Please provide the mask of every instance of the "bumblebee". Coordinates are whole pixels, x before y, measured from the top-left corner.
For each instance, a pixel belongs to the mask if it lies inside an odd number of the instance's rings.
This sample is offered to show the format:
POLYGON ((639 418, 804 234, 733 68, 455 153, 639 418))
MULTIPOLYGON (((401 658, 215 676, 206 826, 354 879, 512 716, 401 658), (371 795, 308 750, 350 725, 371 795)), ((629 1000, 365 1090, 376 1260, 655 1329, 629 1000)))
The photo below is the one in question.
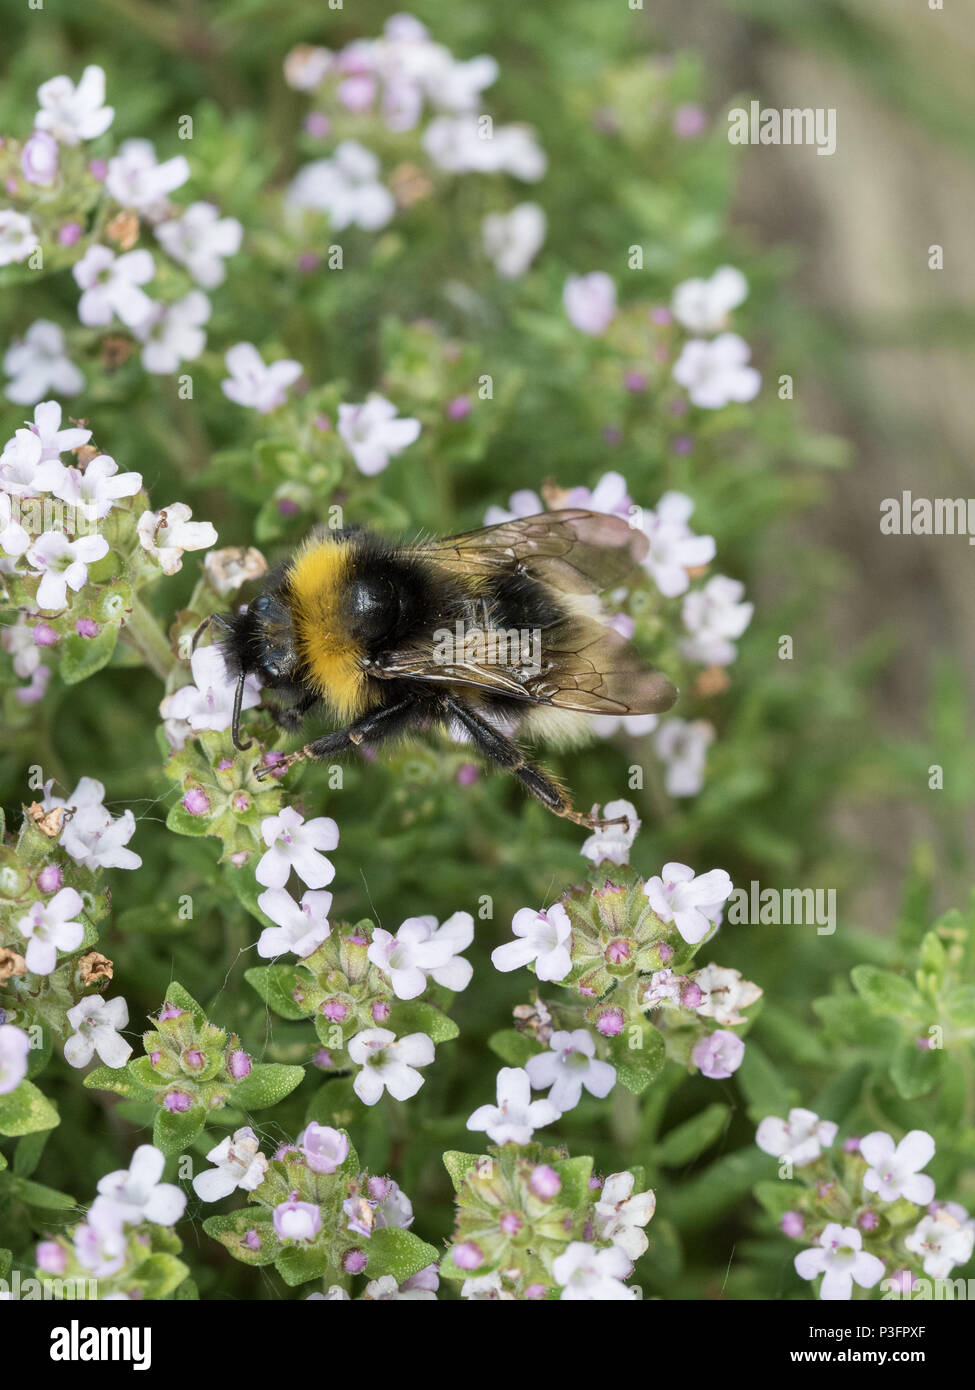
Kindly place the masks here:
MULTIPOLYGON (((362 529, 317 534, 267 578, 263 592, 241 612, 214 616, 229 677, 237 681, 232 733, 235 746, 244 750, 239 727, 245 678, 252 672, 283 701, 271 711, 280 726, 294 732, 312 707, 321 704, 340 727, 287 756, 283 764, 328 759, 352 746, 370 746, 411 731, 438 725, 469 739, 486 759, 515 775, 528 792, 556 814, 590 829, 610 823, 574 810, 567 789, 527 759, 514 735, 566 745, 586 737, 588 716, 660 712, 672 706, 678 692, 666 677, 643 663, 633 648, 606 622, 597 594, 626 580, 647 551, 646 537, 618 516, 563 509, 445 538, 401 546, 362 529)), ((282 768, 280 760, 256 775, 265 776, 282 768)))

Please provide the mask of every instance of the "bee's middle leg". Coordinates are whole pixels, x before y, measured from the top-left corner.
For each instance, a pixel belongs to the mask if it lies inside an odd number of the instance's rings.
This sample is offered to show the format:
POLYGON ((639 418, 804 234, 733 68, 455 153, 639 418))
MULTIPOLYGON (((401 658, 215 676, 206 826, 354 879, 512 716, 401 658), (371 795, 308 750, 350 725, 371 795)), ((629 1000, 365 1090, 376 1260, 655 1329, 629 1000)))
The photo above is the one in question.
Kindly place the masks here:
POLYGON ((602 820, 590 814, 578 812, 574 809, 568 792, 549 774, 530 763, 517 745, 501 733, 463 702, 448 696, 444 701, 445 710, 457 719, 470 734, 475 744, 483 754, 501 767, 517 776, 527 791, 555 814, 585 828, 593 830, 612 824, 625 823, 625 816, 614 820, 602 820))
POLYGON ((261 769, 255 774, 259 779, 278 774, 301 761, 322 761, 355 745, 377 742, 398 732, 408 723, 415 709, 415 700, 407 698, 392 705, 376 708, 345 729, 335 731, 307 744, 302 748, 261 769))

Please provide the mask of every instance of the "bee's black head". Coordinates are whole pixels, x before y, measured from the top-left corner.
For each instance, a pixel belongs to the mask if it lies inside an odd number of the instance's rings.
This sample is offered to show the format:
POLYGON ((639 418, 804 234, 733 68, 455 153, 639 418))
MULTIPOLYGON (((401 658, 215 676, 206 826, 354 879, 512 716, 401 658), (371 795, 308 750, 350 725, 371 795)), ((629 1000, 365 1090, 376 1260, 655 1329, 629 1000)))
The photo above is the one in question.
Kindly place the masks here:
POLYGON ((232 738, 235 747, 244 751, 251 743, 240 743, 239 722, 246 676, 256 674, 264 685, 281 688, 293 684, 299 663, 290 610, 279 594, 273 590, 266 590, 243 610, 223 615, 215 614, 202 624, 194 638, 194 645, 206 627, 215 622, 221 630, 219 642, 229 675, 237 681, 232 726, 232 738))

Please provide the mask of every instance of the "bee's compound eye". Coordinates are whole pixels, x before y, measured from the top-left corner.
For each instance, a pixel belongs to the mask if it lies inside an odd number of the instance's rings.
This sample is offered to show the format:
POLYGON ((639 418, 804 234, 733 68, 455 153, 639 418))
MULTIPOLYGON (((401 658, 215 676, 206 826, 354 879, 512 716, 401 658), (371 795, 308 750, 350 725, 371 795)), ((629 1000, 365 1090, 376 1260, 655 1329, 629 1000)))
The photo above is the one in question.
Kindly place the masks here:
POLYGON ((277 679, 280 674, 280 667, 275 663, 266 661, 263 665, 263 671, 266 677, 272 679, 277 679))
POLYGON ((265 617, 270 613, 274 601, 269 594, 262 594, 255 599, 249 606, 249 611, 259 617, 265 617))

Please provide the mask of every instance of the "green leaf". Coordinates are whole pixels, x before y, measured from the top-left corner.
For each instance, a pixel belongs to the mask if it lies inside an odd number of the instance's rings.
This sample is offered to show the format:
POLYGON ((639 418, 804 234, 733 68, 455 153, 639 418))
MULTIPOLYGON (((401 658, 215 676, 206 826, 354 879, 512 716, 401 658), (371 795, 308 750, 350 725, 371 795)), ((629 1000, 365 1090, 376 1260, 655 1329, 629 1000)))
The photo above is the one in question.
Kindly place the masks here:
POLYGON ((809 1190, 801 1184, 785 1180, 764 1180, 755 1184, 753 1191, 756 1199, 764 1209, 775 1221, 779 1221, 787 1211, 800 1209, 803 1198, 808 1196, 809 1190))
POLYGON ((489 1163, 493 1161, 490 1156, 466 1153, 459 1151, 448 1151, 443 1154, 443 1162, 451 1179, 455 1192, 460 1192, 468 1173, 477 1168, 480 1163, 489 1163))
POLYGON ((26 1178, 35 1170, 45 1146, 52 1131, 47 1129, 33 1132, 20 1138, 15 1149, 13 1168, 16 1175, 26 1178))
POLYGON ((59 1123, 59 1116, 56 1108, 31 1081, 23 1080, 15 1090, 0 1096, 0 1134, 19 1136, 37 1131, 50 1129, 59 1123))
POLYGON ((201 1027, 207 1024, 208 1020, 204 1010, 188 992, 176 981, 172 981, 169 985, 164 996, 165 1002, 171 1004, 192 1014, 197 1025, 201 1027))
POLYGON ((304 1078, 304 1068, 300 1066, 279 1064, 257 1064, 253 1065, 251 1073, 233 1088, 232 1097, 234 1105, 246 1110, 266 1108, 277 1103, 293 1091, 304 1078))
POLYGON ((650 1025, 642 1030, 643 1047, 639 1049, 630 1049, 622 1038, 617 1039, 611 1053, 613 1063, 616 1067, 618 1081, 634 1094, 641 1094, 660 1073, 666 1060, 665 1044, 659 1031, 650 1025))
POLYGON ((78 683, 107 665, 111 659, 118 641, 119 628, 113 624, 105 624, 93 638, 85 638, 75 633, 69 634, 61 644, 59 670, 62 681, 67 685, 78 683))
POLYGON ((748 1103, 748 1114, 753 1120, 758 1121, 770 1115, 786 1116, 791 1104, 791 1095, 776 1066, 753 1040, 749 1039, 745 1051, 745 1055, 736 1077, 748 1103))
POLYGON ((178 801, 170 807, 166 819, 166 828, 173 832, 187 837, 200 837, 208 835, 211 831, 210 818, 206 815, 191 815, 178 801))
POLYGON ((923 1049, 918 1046, 916 1038, 911 1036, 902 1038, 895 1051, 890 1066, 890 1075, 901 1096, 907 1099, 913 1099, 926 1093, 940 1082, 945 1066, 945 1052, 941 1049, 923 1049))
POLYGON ((855 995, 845 994, 818 998, 812 1002, 812 1009, 822 1023, 827 1036, 831 1041, 855 1045, 875 1047, 884 1041, 885 1031, 894 1027, 886 1020, 877 1018, 863 999, 855 995))
POLYGON ((176 1290, 190 1272, 187 1266, 173 1254, 157 1252, 152 1254, 137 1267, 136 1278, 143 1288, 145 1298, 157 1300, 166 1298, 176 1290))
POLYGON ((561 1179, 562 1187, 558 1196, 559 1205, 574 1209, 583 1205, 588 1205, 592 1198, 590 1187, 590 1180, 592 1176, 593 1160, 588 1155, 553 1162, 551 1166, 561 1179))
POLYGON ((292 991, 300 978, 308 979, 308 973, 290 965, 282 964, 265 967, 252 967, 244 972, 244 977, 264 1002, 280 1016, 289 1020, 301 1020, 308 1016, 308 1012, 296 1004, 292 996, 292 991))
POLYGON ((294 1287, 310 1280, 320 1278, 329 1267, 330 1260, 328 1248, 316 1245, 295 1244, 282 1247, 275 1261, 275 1265, 287 1286, 294 1287))
POLYGON ((445 1014, 431 1005, 417 1001, 397 1002, 392 1009, 388 1025, 396 1034, 398 1038, 416 1032, 422 1032, 429 1036, 435 1044, 451 1040, 457 1037, 459 1031, 457 1025, 445 1014))
POLYGON ((162 1108, 157 1111, 153 1126, 153 1143, 167 1156, 182 1153, 206 1127, 206 1112, 202 1105, 194 1105, 191 1109, 182 1113, 175 1113, 162 1108))
POLYGON ((948 994, 945 1004, 948 1019, 953 1028, 966 1030, 975 1028, 975 985, 965 985, 954 989, 948 994))
MULTIPOLYGON (((131 1061, 126 1067, 117 1069, 101 1066, 97 1067, 84 1078, 83 1084, 86 1088, 110 1091, 130 1099, 144 1100, 152 1096, 155 1092, 146 1088, 132 1071, 133 1064, 131 1061)), ((148 1059, 142 1058, 136 1060, 148 1063, 148 1059)))
POLYGON ((225 1247, 236 1260, 249 1265, 262 1266, 273 1263, 281 1252, 281 1247, 273 1227, 273 1220, 269 1213, 244 1210, 210 1217, 204 1220, 203 1228, 206 1233, 225 1247), (245 1243, 245 1237, 250 1230, 256 1232, 260 1242, 259 1248, 255 1250, 245 1243))
POLYGON ((75 1208, 77 1203, 74 1197, 25 1178, 14 1178, 10 1185, 10 1191, 27 1205, 49 1209, 64 1210, 75 1208))
POLYGON ((678 1166, 689 1162, 713 1144, 726 1130, 731 1107, 715 1101, 696 1116, 670 1131, 661 1141, 656 1152, 657 1161, 665 1166, 678 1166))
POLYGON ((375 1229, 364 1248, 367 1258, 366 1272, 370 1278, 377 1278, 383 1275, 392 1275, 399 1284, 439 1259, 439 1252, 410 1231, 394 1227, 375 1229))
POLYGON ((685 1237, 688 1232, 705 1228, 741 1200, 768 1171, 769 1157, 757 1149, 749 1147, 718 1159, 708 1167, 673 1190, 668 1200, 668 1215, 685 1237))
POLYGON ((856 991, 875 1013, 904 1020, 911 1018, 925 1019, 930 1011, 911 982, 893 972, 880 969, 871 965, 861 964, 851 970, 851 979, 856 991))
POLYGON ((528 1059, 544 1050, 534 1039, 514 1029, 505 1029, 494 1032, 488 1039, 488 1047, 508 1066, 519 1068, 523 1067, 528 1059))

